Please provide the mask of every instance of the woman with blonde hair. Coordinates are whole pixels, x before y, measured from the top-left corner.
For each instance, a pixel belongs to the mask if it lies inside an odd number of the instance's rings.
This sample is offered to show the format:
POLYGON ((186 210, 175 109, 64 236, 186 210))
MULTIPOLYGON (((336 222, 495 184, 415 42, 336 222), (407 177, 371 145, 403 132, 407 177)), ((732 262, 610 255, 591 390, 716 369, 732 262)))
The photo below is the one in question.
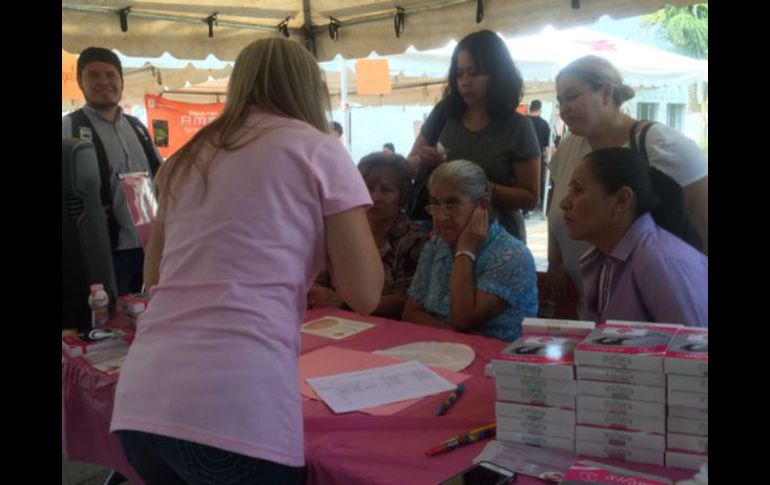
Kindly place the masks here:
POLYGON ((621 111, 622 104, 635 96, 634 90, 624 83, 618 70, 607 60, 597 56, 586 56, 573 62, 560 71, 556 79, 557 98, 561 117, 571 131, 561 142, 549 166, 553 185, 551 196, 557 207, 549 205, 548 222, 549 226, 548 253, 549 264, 546 282, 546 297, 558 304, 565 297, 568 278, 574 282, 581 297, 580 315, 585 315, 584 289, 581 282, 578 258, 591 247, 589 243, 570 240, 558 203, 567 193, 572 172, 580 160, 597 149, 611 147, 629 147, 639 153, 649 164, 674 179, 683 189, 687 212, 699 235, 700 243, 692 242, 706 254, 708 247, 708 165, 702 152, 695 143, 677 131, 663 124, 636 120, 621 111))
POLYGON ((301 483, 304 462, 302 412, 298 373, 299 327, 304 312, 306 292, 327 260, 339 295, 356 311, 366 315, 377 306, 383 282, 382 265, 364 213, 372 201, 357 169, 342 145, 329 132, 324 110, 328 100, 316 61, 297 42, 273 37, 251 43, 238 55, 228 87, 228 103, 221 117, 203 129, 163 165, 158 176, 159 210, 149 245, 144 278, 153 298, 140 322, 117 387, 111 431, 118 432, 129 462, 148 484, 204 483, 301 483))

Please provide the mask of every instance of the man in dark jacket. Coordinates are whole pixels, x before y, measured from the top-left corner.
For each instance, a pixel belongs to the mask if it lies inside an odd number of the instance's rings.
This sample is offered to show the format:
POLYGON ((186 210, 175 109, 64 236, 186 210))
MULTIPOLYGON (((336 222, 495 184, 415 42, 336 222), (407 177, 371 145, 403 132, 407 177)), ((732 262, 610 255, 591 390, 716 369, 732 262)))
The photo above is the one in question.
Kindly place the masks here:
POLYGON ((98 47, 90 47, 82 51, 77 62, 77 80, 86 100, 86 106, 62 118, 62 137, 73 137, 92 142, 95 146, 102 184, 101 199, 106 212, 119 295, 141 291, 144 255, 139 237, 128 209, 118 174, 146 171, 154 177, 162 160, 152 142, 147 128, 136 118, 125 114, 118 104, 122 99, 123 85, 122 65, 117 55, 110 50, 98 47))

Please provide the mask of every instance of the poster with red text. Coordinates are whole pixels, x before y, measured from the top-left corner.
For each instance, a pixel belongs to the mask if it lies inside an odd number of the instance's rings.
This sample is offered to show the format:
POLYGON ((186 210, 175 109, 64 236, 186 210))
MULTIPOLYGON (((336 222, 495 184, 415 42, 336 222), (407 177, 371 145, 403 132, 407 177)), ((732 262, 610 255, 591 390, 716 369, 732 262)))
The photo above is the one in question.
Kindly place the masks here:
POLYGON ((166 159, 187 142, 202 128, 219 116, 224 109, 225 103, 207 104, 195 104, 170 100, 157 96, 146 94, 145 101, 148 127, 159 152, 166 159))

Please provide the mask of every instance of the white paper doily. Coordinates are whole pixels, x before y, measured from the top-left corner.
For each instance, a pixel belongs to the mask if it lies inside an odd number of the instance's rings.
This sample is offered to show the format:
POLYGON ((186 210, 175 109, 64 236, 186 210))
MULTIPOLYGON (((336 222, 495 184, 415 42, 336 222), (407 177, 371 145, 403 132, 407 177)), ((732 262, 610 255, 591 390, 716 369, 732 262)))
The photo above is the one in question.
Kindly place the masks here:
POLYGON ((433 366, 457 372, 465 368, 471 364, 475 357, 475 352, 470 346, 458 343, 425 341, 411 343, 373 352, 375 354, 389 357, 400 360, 416 360, 430 366, 433 366))

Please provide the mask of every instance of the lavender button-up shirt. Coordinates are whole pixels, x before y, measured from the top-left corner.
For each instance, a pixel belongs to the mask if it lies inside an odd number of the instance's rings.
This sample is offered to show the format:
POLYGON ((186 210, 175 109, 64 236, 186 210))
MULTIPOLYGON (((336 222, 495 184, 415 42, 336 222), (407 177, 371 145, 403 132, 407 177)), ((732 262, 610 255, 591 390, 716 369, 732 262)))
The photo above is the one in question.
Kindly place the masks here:
POLYGON ((581 274, 588 313, 587 318, 600 322, 615 320, 674 323, 679 323, 691 326, 708 326, 708 258, 686 243, 669 232, 657 226, 649 213, 638 218, 609 255, 604 255, 594 247, 580 258, 581 274))

